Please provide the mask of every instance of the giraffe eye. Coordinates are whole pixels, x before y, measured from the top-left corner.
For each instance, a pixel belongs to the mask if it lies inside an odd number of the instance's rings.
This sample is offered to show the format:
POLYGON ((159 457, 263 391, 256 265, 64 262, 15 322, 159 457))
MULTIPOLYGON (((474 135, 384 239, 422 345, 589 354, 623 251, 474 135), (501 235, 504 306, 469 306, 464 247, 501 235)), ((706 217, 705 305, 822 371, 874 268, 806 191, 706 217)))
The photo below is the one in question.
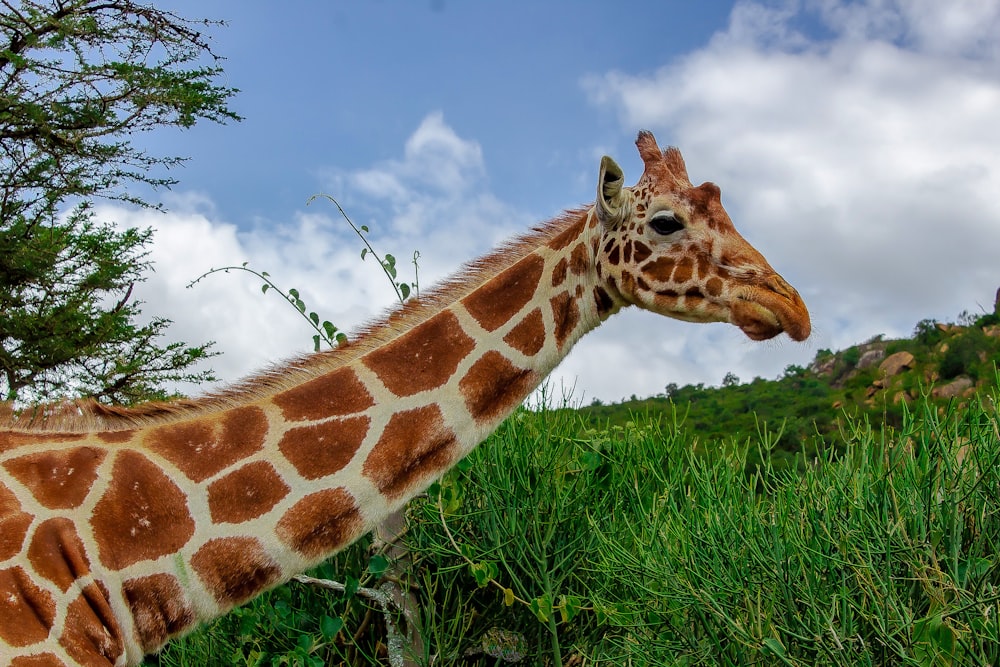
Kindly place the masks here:
POLYGON ((654 232, 663 235, 669 235, 675 233, 684 229, 685 227, 682 221, 671 211, 663 211, 652 217, 648 223, 654 232))

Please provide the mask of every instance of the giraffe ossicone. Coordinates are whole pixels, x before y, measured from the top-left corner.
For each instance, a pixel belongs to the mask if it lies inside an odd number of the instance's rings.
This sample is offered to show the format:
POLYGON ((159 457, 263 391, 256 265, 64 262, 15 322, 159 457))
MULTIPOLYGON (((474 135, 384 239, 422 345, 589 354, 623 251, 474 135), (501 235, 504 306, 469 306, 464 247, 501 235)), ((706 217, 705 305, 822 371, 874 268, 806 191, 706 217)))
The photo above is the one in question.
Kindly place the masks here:
POLYGON ((196 399, 122 409, 95 406, 87 417, 30 428, 12 422, 0 430, 0 656, 10 665, 135 665, 170 639, 284 581, 354 541, 445 472, 497 427, 565 356, 577 340, 620 309, 634 305, 681 320, 731 322, 757 341, 785 333, 797 341, 810 335, 809 313, 799 295, 733 227, 714 184, 691 185, 679 150, 661 151, 651 133, 641 132, 636 142, 646 169, 635 186, 625 188, 622 170, 610 157, 601 160, 595 205, 563 214, 467 265, 443 284, 366 328, 341 349, 310 355, 247 380, 228 391, 196 399))

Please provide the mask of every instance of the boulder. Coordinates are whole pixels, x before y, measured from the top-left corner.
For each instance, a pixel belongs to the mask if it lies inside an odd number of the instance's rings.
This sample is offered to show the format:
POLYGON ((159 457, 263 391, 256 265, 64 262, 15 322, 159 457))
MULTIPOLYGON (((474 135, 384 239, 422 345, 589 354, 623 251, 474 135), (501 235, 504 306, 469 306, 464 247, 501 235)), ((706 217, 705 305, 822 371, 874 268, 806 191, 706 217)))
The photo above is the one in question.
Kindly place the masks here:
POLYGON ((961 376, 947 384, 934 388, 931 393, 932 397, 937 398, 955 398, 964 394, 969 388, 973 387, 974 383, 969 377, 961 376))
POLYGON ((870 349, 864 352, 859 359, 856 366, 859 369, 864 369, 873 366, 885 357, 885 350, 881 348, 876 348, 874 349, 870 349))
POLYGON ((914 362, 914 358, 912 354, 906 351, 901 351, 891 355, 882 361, 879 367, 879 373, 884 377, 890 377, 898 374, 908 368, 912 368, 914 362))

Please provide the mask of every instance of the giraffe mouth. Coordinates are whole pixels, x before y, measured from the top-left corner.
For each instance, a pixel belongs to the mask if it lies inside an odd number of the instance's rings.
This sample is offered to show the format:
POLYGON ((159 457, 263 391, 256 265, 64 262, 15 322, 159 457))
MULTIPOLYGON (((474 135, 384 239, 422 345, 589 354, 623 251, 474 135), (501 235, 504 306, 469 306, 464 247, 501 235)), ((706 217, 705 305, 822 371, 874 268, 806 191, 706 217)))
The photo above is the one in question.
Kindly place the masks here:
POLYGON ((760 284, 749 286, 730 307, 731 323, 737 326, 752 340, 761 341, 770 339, 784 332, 795 341, 803 341, 811 334, 811 323, 807 308, 796 290, 776 273, 760 284))

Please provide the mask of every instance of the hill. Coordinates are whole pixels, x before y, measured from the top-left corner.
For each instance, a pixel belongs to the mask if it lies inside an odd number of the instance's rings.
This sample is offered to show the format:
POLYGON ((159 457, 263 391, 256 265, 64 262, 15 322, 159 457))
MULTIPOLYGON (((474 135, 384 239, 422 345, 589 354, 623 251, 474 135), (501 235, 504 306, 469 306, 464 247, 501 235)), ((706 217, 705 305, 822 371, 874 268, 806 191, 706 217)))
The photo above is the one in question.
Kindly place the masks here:
POLYGON ((954 323, 925 319, 917 323, 910 338, 888 339, 878 336, 840 351, 820 350, 808 367, 788 366, 779 378, 771 380, 758 378, 746 383, 729 373, 720 387, 668 385, 662 395, 605 405, 598 401, 578 409, 585 420, 596 428, 623 426, 638 418, 668 425, 680 425, 701 443, 744 441, 760 434, 769 433, 768 442, 772 443, 771 461, 776 467, 797 466, 829 446, 842 447, 847 417, 864 420, 876 428, 900 429, 905 411, 923 395, 942 409, 951 402, 961 408, 969 398, 999 384, 997 370, 1000 365, 1000 289, 993 313, 973 315, 963 311, 954 323))

